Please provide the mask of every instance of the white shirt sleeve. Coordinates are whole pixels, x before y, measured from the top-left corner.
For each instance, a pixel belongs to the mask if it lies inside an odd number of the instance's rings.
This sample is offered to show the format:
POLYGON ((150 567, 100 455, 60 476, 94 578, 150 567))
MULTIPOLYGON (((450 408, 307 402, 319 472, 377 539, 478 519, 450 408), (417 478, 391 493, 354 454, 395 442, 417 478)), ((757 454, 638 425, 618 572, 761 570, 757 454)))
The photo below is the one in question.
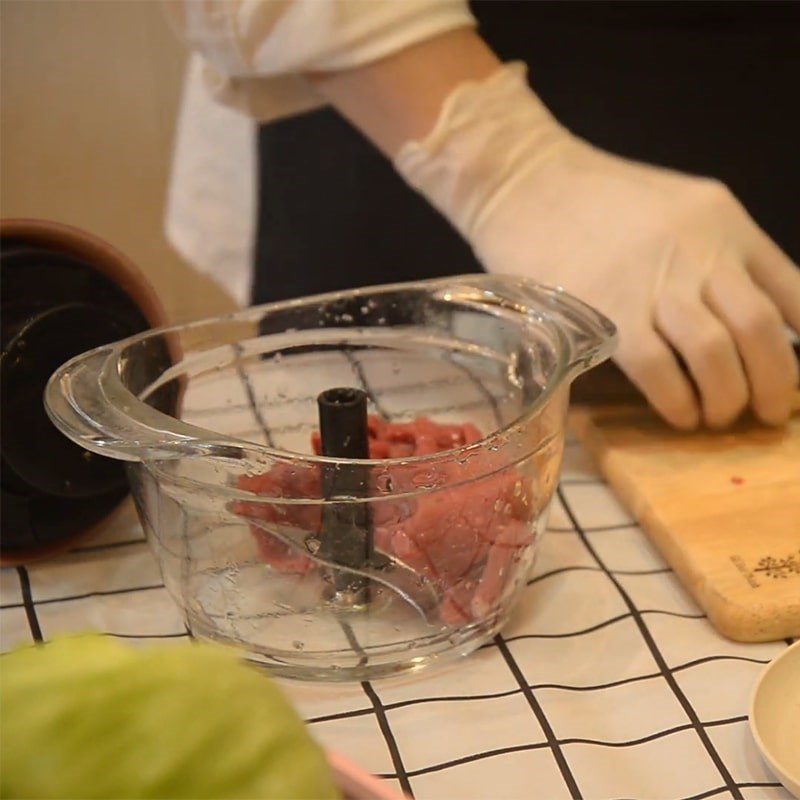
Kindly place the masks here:
POLYGON ((325 104, 302 73, 345 69, 373 61, 446 31, 476 25, 465 0, 174 0, 165 6, 176 29, 196 53, 189 62, 177 127, 164 230, 172 246, 198 270, 210 276, 241 304, 248 304, 252 275, 252 255, 256 221, 256 120, 264 122, 306 111, 325 104))
POLYGON ((169 14, 178 32, 206 61, 204 79, 209 90, 216 99, 262 121, 301 112, 322 105, 323 101, 303 77, 304 73, 352 68, 387 56, 411 45, 447 31, 476 25, 465 0, 202 0, 179 0, 168 5, 169 14))

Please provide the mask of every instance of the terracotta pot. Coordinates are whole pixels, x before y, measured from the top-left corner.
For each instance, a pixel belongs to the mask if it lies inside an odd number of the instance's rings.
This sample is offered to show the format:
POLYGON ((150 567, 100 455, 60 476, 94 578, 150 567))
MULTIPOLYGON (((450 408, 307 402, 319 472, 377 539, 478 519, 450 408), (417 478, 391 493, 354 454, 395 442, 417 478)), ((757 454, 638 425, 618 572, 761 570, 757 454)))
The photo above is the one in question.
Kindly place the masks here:
POLYGON ((150 283, 133 262, 106 242, 84 231, 56 222, 28 219, 0 220, 0 266, 2 270, 2 355, 0 362, 2 385, 2 501, 3 537, 0 546, 0 564, 6 566, 28 562, 67 549, 105 520, 128 494, 124 470, 119 463, 91 454, 66 439, 50 424, 43 407, 42 392, 50 372, 66 360, 86 350, 166 323, 166 314, 150 283))

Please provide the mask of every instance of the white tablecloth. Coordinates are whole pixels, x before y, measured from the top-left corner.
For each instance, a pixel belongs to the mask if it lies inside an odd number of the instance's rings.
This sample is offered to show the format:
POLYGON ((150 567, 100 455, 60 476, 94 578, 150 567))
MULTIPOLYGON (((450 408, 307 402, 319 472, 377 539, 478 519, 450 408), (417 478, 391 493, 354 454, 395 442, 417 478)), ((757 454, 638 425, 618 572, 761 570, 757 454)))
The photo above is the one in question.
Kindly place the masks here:
MULTIPOLYGON (((784 650, 789 642, 739 645, 718 635, 586 460, 578 444, 568 444, 561 488, 533 575, 514 616, 500 638, 468 658, 412 677, 345 687, 281 682, 317 738, 419 799, 456 798, 699 798, 789 799, 763 764, 750 736, 746 717, 749 693, 763 666, 784 650)), ((66 632, 96 630, 141 643, 187 637, 181 617, 162 584, 160 573, 129 506, 99 536, 64 557, 24 568, 2 570, 0 626, 3 650, 66 632)))

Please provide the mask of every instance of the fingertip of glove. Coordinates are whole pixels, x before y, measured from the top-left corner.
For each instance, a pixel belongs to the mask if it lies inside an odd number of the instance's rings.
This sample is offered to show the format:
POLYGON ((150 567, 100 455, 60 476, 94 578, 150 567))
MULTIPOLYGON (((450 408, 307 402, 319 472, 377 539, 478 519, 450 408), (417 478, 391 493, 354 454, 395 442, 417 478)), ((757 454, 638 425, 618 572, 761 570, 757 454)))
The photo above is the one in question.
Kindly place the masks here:
POLYGON ((682 409, 674 409, 662 412, 663 416, 670 425, 676 429, 683 432, 692 432, 699 428, 701 421, 701 416, 698 408, 686 408, 682 409))
POLYGON ((789 421, 791 414, 791 407, 788 405, 778 407, 774 406, 770 408, 754 408, 754 412, 759 421, 765 425, 770 427, 779 428, 785 426, 789 421))

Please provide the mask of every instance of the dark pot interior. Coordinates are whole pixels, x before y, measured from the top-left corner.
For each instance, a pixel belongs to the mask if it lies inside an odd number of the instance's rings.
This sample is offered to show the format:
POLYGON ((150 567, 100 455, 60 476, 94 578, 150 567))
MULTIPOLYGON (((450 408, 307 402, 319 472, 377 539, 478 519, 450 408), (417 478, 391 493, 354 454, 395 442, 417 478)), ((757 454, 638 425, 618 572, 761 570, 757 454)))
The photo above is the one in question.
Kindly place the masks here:
POLYGON ((2 533, 0 563, 5 566, 23 563, 65 549, 107 517, 128 493, 123 464, 86 451, 61 435, 47 418, 42 397, 47 380, 56 368, 76 354, 166 323, 166 316, 148 280, 129 259, 106 243, 85 232, 57 223, 35 220, 0 220, 0 280, 2 352, 0 359, 0 391, 2 434, 0 445, 2 533))

